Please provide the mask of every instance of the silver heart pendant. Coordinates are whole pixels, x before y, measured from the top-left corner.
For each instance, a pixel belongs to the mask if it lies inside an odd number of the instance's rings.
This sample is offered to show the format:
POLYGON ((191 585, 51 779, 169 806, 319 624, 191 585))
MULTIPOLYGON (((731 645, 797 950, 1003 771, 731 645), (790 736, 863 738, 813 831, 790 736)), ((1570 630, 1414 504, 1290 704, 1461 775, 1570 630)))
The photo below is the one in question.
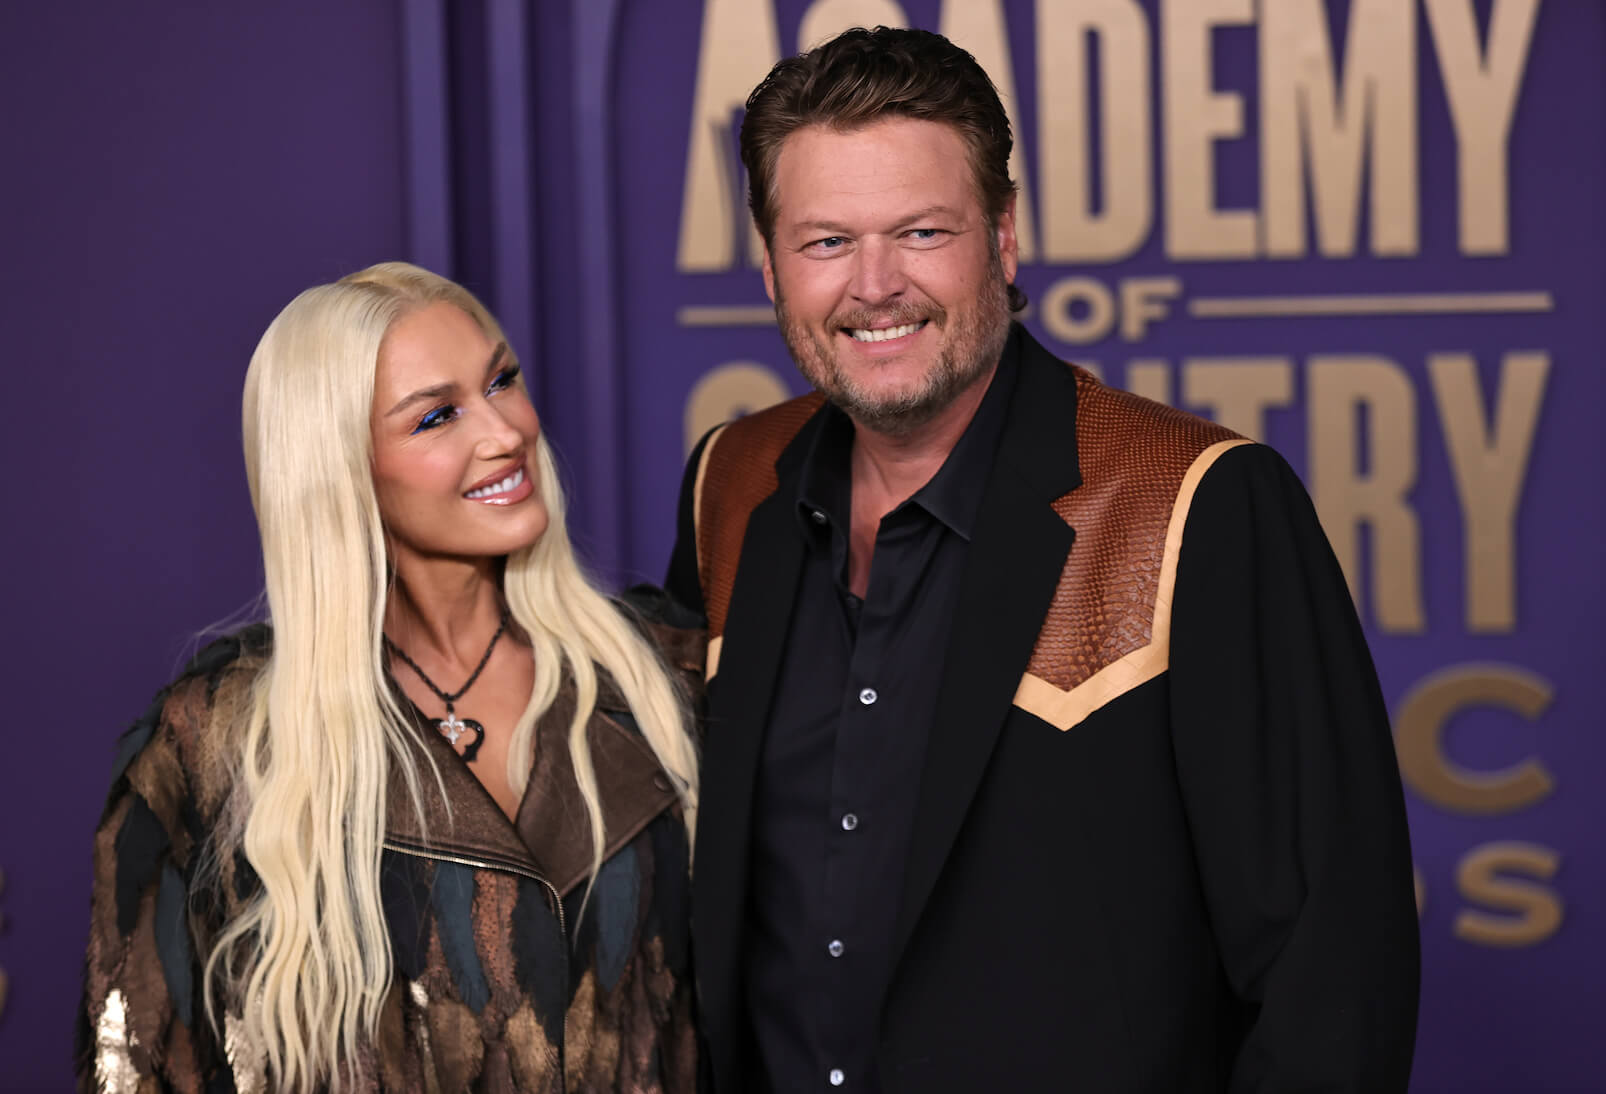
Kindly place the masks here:
POLYGON ((473 762, 484 739, 484 730, 482 724, 473 719, 461 719, 449 711, 446 718, 436 720, 437 730, 455 747, 459 739, 467 732, 473 732, 473 739, 465 744, 460 754, 465 762, 473 762))

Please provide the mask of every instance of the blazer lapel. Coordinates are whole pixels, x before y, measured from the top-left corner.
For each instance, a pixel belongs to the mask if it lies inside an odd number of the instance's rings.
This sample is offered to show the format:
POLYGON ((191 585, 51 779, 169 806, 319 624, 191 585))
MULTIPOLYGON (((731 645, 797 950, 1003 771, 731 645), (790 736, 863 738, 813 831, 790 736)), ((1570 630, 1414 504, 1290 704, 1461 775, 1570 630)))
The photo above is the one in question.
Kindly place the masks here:
POLYGON ((750 515, 728 613, 718 671, 709 683, 708 720, 701 784, 693 886, 700 990, 707 1022, 718 1028, 734 1018, 735 980, 745 914, 753 787, 771 700, 804 557, 804 545, 795 522, 796 473, 810 431, 806 426, 777 462, 780 482, 775 492, 756 507, 750 515))
POLYGON ((923 769, 894 942, 894 962, 901 955, 960 829, 1013 700, 1072 545, 1075 532, 1051 509, 1051 502, 1081 483, 1075 456, 1075 380, 1072 371, 1021 331, 1023 342, 1020 371, 1002 441, 992 469, 963 571, 923 769))

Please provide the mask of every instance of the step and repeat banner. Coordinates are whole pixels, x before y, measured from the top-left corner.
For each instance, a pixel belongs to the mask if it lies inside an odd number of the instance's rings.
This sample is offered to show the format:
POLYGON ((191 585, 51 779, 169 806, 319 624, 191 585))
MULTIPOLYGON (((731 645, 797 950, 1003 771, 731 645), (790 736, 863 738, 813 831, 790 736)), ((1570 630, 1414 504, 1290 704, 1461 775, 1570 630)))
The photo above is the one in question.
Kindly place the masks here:
POLYGON ((816 0, 622 5, 608 50, 619 366, 633 460, 624 478, 635 570, 660 573, 670 538, 680 456, 710 424, 802 391, 763 293, 735 138, 745 97, 774 61, 854 24, 937 29, 972 50, 1005 96, 1015 125, 1022 285, 1033 301, 1025 323, 1043 343, 1115 384, 1207 416, 1277 447, 1302 474, 1350 581, 1391 705, 1412 825, 1425 963, 1417 1090, 1600 1090, 1606 1075, 1592 1048, 1605 1007, 1606 747, 1601 734, 1602 382, 1606 168, 1606 15, 1601 4, 1556 0, 1171 0, 816 0))

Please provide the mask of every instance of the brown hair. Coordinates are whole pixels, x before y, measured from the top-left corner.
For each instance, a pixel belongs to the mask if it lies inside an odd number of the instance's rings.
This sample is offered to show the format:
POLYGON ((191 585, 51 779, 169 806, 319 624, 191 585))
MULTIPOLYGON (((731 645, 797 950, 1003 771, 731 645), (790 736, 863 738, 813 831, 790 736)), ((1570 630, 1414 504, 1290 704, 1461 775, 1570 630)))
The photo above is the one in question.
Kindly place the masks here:
MULTIPOLYGON (((972 55, 940 35, 928 31, 880 26, 873 29, 853 28, 799 56, 780 60, 749 96, 740 136, 740 153, 749 178, 749 206, 765 242, 772 241, 776 215, 774 170, 783 141, 798 129, 814 124, 850 131, 890 116, 939 122, 954 126, 967 146, 976 189, 990 224, 995 226, 1016 188, 1008 169, 1013 140, 1009 120, 991 80, 972 55)), ((1008 289, 1012 311, 1025 307, 1026 296, 1012 284, 1008 289)))

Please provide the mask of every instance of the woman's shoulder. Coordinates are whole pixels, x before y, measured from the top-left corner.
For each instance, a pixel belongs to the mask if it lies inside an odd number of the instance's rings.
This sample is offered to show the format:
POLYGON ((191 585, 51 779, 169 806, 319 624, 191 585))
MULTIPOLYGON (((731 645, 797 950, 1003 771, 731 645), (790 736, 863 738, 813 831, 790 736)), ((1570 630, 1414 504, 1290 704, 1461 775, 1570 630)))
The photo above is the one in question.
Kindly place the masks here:
POLYGON ((212 641, 195 654, 177 677, 158 692, 144 712, 119 739, 106 809, 108 814, 131 789, 152 806, 163 803, 175 808, 194 808, 209 816, 221 802, 233 764, 228 748, 235 736, 219 731, 218 712, 225 709, 247 710, 254 683, 271 650, 271 630, 259 622, 212 641))

